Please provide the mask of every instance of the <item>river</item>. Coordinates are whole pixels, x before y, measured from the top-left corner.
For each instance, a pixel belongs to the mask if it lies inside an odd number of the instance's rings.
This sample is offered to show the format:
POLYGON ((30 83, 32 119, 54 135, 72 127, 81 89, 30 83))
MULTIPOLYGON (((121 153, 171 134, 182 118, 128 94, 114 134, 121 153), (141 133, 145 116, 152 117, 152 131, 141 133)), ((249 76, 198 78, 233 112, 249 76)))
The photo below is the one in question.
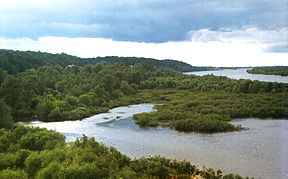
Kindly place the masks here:
POLYGON ((137 126, 132 119, 131 115, 142 112, 152 112, 154 104, 141 104, 124 107, 114 108, 107 113, 101 114, 79 121, 52 122, 46 123, 37 121, 26 123, 26 125, 44 127, 49 129, 53 129, 65 135, 68 142, 73 141, 84 134, 90 137, 95 137, 96 140, 110 146, 117 148, 118 150, 132 158, 147 156, 160 155, 168 158, 189 161, 197 165, 221 169, 226 173, 237 173, 244 176, 253 176, 257 178, 277 179, 286 178, 287 176, 288 157, 287 153, 288 149, 288 120, 262 120, 256 119, 236 120, 231 123, 248 128, 246 131, 212 134, 181 133, 167 128, 160 127, 156 128, 142 129, 137 126))
MULTIPOLYGON (((241 125, 249 130, 243 130, 243 131, 213 134, 182 133, 168 128, 164 128, 160 127, 156 128, 142 129, 137 126, 132 119, 133 114, 153 111, 154 104, 140 104, 126 107, 115 108, 106 113, 97 115, 78 121, 53 122, 45 123, 37 121, 24 123, 26 125, 43 127, 56 130, 66 136, 66 142, 73 141, 84 134, 90 137, 95 137, 96 140, 106 145, 112 146, 132 158, 159 155, 169 158, 174 159, 191 161, 194 164, 209 167, 216 169, 220 169, 226 173, 237 173, 243 176, 247 176, 266 179, 283 179, 288 178, 288 120, 262 120, 253 118, 238 120, 231 122, 236 125, 241 125)), ((206 75, 204 74, 224 75, 229 77, 238 79, 247 77, 246 69, 240 69, 236 70, 229 70, 202 72, 194 72, 188 74, 206 75)), ((287 79, 280 76, 254 75, 248 79, 263 81, 268 77, 270 81, 283 82, 288 83, 287 79)))
POLYGON ((272 75, 255 74, 251 74, 246 71, 250 68, 241 68, 239 69, 228 69, 224 70, 208 71, 190 72, 184 73, 187 74, 192 74, 201 76, 209 74, 213 74, 217 76, 226 76, 233 79, 246 79, 262 81, 271 82, 288 83, 288 76, 272 75))

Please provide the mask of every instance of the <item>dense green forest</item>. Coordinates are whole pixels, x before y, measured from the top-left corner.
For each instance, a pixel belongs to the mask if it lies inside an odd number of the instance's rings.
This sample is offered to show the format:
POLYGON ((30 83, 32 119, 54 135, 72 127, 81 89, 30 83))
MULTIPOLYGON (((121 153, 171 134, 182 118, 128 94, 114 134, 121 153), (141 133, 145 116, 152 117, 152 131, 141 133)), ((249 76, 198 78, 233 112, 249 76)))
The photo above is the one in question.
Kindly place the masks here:
POLYGON ((50 178, 73 179, 82 179, 109 178, 114 179, 125 178, 167 178, 171 177, 184 178, 189 178, 192 176, 200 176, 206 178, 241 179, 241 176, 233 174, 222 174, 221 170, 215 170, 208 168, 199 168, 189 162, 172 160, 158 156, 147 158, 141 158, 133 160, 122 154, 114 148, 104 146, 103 144, 96 142, 94 138, 89 138, 84 135, 79 139, 74 142, 67 144, 65 142, 65 137, 59 133, 50 130, 37 128, 30 128, 21 126, 11 131, 0 129, 0 178, 14 178, 20 179, 37 178, 46 179, 50 178))
POLYGON ((61 54, 54 54, 39 52, 25 51, 20 51, 6 50, 0 49, 0 68, 4 69, 6 71, 10 74, 16 74, 20 72, 24 72, 26 69, 37 68, 48 63, 55 65, 57 64, 63 67, 67 67, 65 66, 70 65, 82 66, 87 63, 87 62, 78 57, 68 55, 63 53, 61 54))
POLYGON ((42 66, 47 64, 58 65, 62 67, 67 67, 68 65, 83 66, 89 64, 96 64, 98 63, 106 65, 110 64, 119 63, 129 66, 134 65, 138 63, 145 63, 150 64, 158 68, 166 68, 181 72, 198 71, 208 70, 215 69, 212 67, 200 67, 192 66, 186 63, 174 60, 162 60, 162 61, 154 59, 147 58, 127 57, 116 57, 118 56, 110 57, 84 58, 80 58, 62 53, 63 54, 53 54, 40 52, 24 51, 17 51, 0 49, 0 68, 1 68, 8 72, 8 74, 18 74, 19 72, 23 72, 28 69, 35 68, 35 69, 42 66))
POLYGON ((123 57, 112 56, 108 57, 105 57, 89 58, 84 59, 87 60, 89 63, 94 64, 100 63, 101 64, 107 64, 122 63, 125 65, 129 66, 133 65, 132 66, 138 63, 145 63, 150 64, 156 67, 168 68, 169 69, 181 72, 203 71, 208 70, 213 70, 216 68, 212 67, 202 67, 192 66, 184 62, 173 60, 159 60, 148 58, 127 57, 123 57))
POLYGON ((275 75, 288 76, 288 66, 274 66, 270 67, 256 67, 250 70, 247 70, 248 73, 256 74, 260 74, 275 75))
POLYGON ((148 102, 159 102, 165 105, 157 107, 158 111, 153 113, 134 115, 135 122, 143 127, 154 127, 159 125, 168 126, 180 131, 187 131, 211 133, 238 130, 242 127, 232 125, 228 122, 235 118, 243 117, 276 118, 287 118, 287 96, 288 84, 242 80, 233 80, 226 77, 219 77, 211 75, 201 76, 185 75, 163 68, 155 68, 153 65, 142 63, 131 66, 116 63, 111 65, 98 64, 94 65, 64 67, 50 64, 35 68, 10 76, 4 70, 0 69, 0 112, 2 116, 0 121, 1 127, 10 128, 14 122, 33 119, 48 121, 79 120, 97 113, 106 112, 112 107, 148 102))

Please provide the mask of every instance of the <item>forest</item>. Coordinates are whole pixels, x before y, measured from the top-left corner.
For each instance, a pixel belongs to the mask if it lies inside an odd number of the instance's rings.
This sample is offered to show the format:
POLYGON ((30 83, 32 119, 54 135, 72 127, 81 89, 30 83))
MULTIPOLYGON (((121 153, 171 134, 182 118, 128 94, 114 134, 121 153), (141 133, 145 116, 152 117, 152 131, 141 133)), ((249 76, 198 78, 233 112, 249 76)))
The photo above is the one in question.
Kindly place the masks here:
POLYGON ((26 179, 30 178, 43 179, 53 178, 70 179, 82 179, 109 178, 113 179, 126 178, 169 178, 176 177, 180 179, 189 178, 192 176, 200 176, 206 178, 240 179, 244 178, 236 174, 222 174, 221 170, 216 171, 210 168, 200 167, 193 165, 189 162, 172 160, 158 156, 146 158, 133 159, 133 160, 122 154, 113 147, 107 147, 100 143, 96 142, 94 138, 89 138, 85 135, 74 142, 69 143, 65 143, 65 137, 59 133, 47 129, 33 128, 20 126, 11 131, 0 129, 0 178, 9 178, 26 179))
POLYGON ((288 66, 273 66, 269 67, 257 67, 250 69, 252 70, 247 70, 248 73, 257 74, 275 75, 288 76, 288 66))
POLYGON ((37 68, 28 69, 23 72, 13 75, 8 74, 6 70, 0 69, 0 112, 2 117, 0 121, 0 127, 11 128, 14 122, 29 120, 54 121, 77 120, 103 112, 115 107, 148 102, 156 102, 162 104, 157 106, 157 112, 134 115, 135 123, 142 127, 155 127, 160 125, 187 132, 199 132, 208 133, 233 131, 243 129, 239 126, 234 126, 229 123, 232 119, 248 117, 269 118, 286 118, 288 113, 288 102, 287 98, 288 84, 245 80, 237 80, 211 75, 201 76, 187 75, 165 68, 155 68, 152 64, 139 63, 132 66, 116 63, 110 65, 98 64, 94 65, 90 64, 82 66, 66 66, 47 64, 37 68))
POLYGON ((94 64, 98 64, 97 63, 108 65, 107 64, 121 63, 127 66, 132 66, 138 63, 145 63, 150 64, 157 67, 167 68, 173 70, 181 72, 185 72, 200 71, 214 70, 216 68, 212 67, 204 67, 192 66, 184 62, 173 60, 167 60, 169 59, 163 60, 159 60, 148 58, 127 57, 125 57, 109 56, 107 57, 87 58, 84 59, 88 61, 88 63, 94 64))
POLYGON ((215 68, 211 67, 201 67, 193 66, 183 62, 174 60, 164 60, 162 61, 154 59, 148 58, 126 57, 120 57, 114 56, 91 58, 82 58, 65 54, 66 53, 57 54, 45 53, 41 52, 25 51, 17 51, 0 49, 0 68, 1 68, 8 72, 8 74, 17 74, 23 72, 27 69, 36 68, 48 64, 56 65, 60 65, 61 67, 65 67, 69 65, 79 66, 83 66, 89 64, 102 64, 106 65, 109 64, 120 63, 129 66, 134 65, 138 63, 146 63, 152 65, 157 68, 165 68, 181 72, 200 71, 207 70, 211 70, 215 68))

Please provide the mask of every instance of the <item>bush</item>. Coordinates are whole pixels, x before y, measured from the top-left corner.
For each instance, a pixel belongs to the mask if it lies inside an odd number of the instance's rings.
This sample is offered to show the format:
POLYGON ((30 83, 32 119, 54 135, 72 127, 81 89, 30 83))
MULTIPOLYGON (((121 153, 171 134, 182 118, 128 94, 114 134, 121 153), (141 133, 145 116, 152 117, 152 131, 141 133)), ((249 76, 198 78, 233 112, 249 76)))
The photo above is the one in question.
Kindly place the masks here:
POLYGON ((42 167, 41 159, 42 159, 41 155, 39 153, 35 152, 33 152, 33 154, 32 152, 30 156, 29 154, 29 158, 28 156, 25 162, 26 171, 29 177, 29 178, 33 178, 36 174, 42 167))
POLYGON ((133 115, 133 119, 134 119, 136 124, 137 124, 141 127, 143 128, 148 127, 155 127, 159 126, 159 122, 155 119, 154 120, 153 116, 148 113, 140 113, 142 114, 137 114, 133 115))
POLYGON ((202 118, 203 119, 199 118, 200 119, 188 119, 176 121, 174 125, 175 129, 180 131, 191 132, 202 132, 207 133, 224 132, 236 130, 238 130, 238 128, 227 122, 214 119, 202 118))
POLYGON ((18 170, 4 169, 6 170, 2 170, 0 173, 0 178, 7 179, 28 179, 28 177, 26 173, 22 170, 18 170))

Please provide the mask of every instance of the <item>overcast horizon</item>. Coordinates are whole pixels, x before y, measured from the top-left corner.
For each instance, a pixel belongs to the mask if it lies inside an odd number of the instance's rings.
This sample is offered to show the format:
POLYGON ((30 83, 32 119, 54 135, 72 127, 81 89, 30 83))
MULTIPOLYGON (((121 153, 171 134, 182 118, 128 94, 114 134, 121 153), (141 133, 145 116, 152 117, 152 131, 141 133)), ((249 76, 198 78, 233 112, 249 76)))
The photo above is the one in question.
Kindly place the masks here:
POLYGON ((27 50, 54 53, 64 53, 81 57, 114 56, 130 56, 160 59, 170 59, 182 61, 195 66, 288 66, 288 0, 254 0, 225 1, 221 0, 190 0, 166 0, 149 0, 145 1, 135 0, 99 0, 95 1, 91 0, 78 1, 74 0, 65 1, 49 0, 38 1, 34 0, 0 0, 0 49, 27 50))

